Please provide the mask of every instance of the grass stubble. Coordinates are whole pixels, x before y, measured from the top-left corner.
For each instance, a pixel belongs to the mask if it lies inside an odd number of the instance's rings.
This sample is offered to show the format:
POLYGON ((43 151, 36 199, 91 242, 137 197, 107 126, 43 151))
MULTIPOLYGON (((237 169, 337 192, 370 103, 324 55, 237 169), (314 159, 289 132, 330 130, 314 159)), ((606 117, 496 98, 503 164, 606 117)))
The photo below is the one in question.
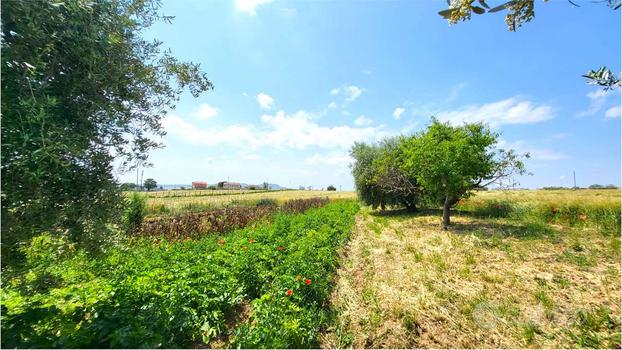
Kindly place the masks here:
MULTIPOLYGON (((335 315, 334 326, 322 335, 322 347, 394 348, 620 348, 620 234, 604 234, 592 225, 573 226, 527 222, 501 218, 479 218, 464 214, 454 215, 452 228, 447 231, 440 230, 440 216, 433 212, 412 215, 399 212, 384 214, 363 208, 359 215, 337 274, 331 300, 335 315)), ((523 201, 538 201, 535 193, 523 201)), ((551 197, 540 201, 555 201, 555 194, 546 194, 551 197)), ((615 199, 606 198, 607 204, 615 199)), ((605 195, 595 199, 600 202, 605 195)))

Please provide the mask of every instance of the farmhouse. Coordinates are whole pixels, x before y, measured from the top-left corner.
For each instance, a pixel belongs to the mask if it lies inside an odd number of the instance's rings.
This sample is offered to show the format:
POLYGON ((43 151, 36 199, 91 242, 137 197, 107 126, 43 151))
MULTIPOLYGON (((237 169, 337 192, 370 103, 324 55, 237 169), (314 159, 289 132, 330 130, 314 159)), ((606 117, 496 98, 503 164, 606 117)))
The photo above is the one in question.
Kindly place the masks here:
POLYGON ((192 184, 192 188, 195 189, 206 189, 208 185, 207 182, 195 181, 193 181, 192 184))
POLYGON ((227 189, 241 189, 241 184, 237 182, 230 182, 224 181, 222 185, 222 188, 227 189))

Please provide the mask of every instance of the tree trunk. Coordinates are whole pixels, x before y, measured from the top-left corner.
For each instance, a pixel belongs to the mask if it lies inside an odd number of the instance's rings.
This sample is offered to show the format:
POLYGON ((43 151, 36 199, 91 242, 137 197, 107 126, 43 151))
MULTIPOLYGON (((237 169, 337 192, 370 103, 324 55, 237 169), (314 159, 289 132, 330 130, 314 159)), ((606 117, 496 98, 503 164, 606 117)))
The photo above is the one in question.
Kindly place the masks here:
POLYGON ((443 207, 443 229, 447 230, 449 225, 450 225, 450 212, 451 202, 449 196, 446 196, 446 198, 443 207))

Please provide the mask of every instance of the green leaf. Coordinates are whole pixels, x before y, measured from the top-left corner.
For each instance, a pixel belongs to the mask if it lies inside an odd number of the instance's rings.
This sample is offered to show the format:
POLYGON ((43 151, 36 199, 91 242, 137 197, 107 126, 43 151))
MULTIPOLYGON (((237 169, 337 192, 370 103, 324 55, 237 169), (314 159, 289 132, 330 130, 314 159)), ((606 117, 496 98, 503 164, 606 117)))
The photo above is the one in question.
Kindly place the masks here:
POLYGON ((501 11, 508 8, 508 7, 513 5, 516 2, 513 0, 511 1, 509 1, 503 4, 493 8, 488 11, 489 13, 493 13, 501 11))
POLYGON ((451 16, 456 10, 457 9, 445 9, 447 10, 440 11, 437 13, 446 19, 449 19, 451 16))

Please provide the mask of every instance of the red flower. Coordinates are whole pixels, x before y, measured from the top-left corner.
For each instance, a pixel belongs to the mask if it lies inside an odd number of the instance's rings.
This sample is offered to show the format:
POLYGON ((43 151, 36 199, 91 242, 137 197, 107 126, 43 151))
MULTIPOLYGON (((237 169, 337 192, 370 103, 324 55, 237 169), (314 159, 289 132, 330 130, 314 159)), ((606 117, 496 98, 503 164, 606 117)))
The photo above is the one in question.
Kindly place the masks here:
POLYGON ((285 247, 283 246, 278 246, 276 249, 279 251, 284 251, 285 249, 285 247))
POLYGON ((304 281, 306 285, 311 285, 312 282, 311 279, 307 279, 309 278, 305 279, 305 281, 304 281))
POLYGON ((293 293, 294 292, 290 289, 289 288, 286 292, 287 297, 288 296, 291 296, 293 293))

